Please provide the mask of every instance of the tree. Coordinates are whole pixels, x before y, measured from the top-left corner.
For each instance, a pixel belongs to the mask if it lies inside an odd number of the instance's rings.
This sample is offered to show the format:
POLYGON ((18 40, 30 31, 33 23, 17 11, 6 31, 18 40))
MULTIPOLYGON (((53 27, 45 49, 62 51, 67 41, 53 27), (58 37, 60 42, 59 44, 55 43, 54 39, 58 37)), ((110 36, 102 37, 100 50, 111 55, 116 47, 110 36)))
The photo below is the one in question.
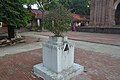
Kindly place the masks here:
MULTIPOLYGON (((27 5, 27 9, 32 13, 31 11, 32 11, 31 5, 36 4, 38 5, 39 9, 40 11, 41 9, 42 15, 43 17, 45 10, 49 11, 50 10, 53 8, 55 8, 58 1, 56 0, 23 0, 23 2, 27 5)), ((40 24, 40 25, 39 27, 38 25, 36 29, 37 31, 41 31, 42 29, 42 25, 43 19, 39 20, 41 21, 40 24)), ((35 19, 35 18, 34 14, 32 17, 31 23, 31 27, 29 28, 35 27, 33 26, 34 22, 33 20, 35 19)), ((37 21, 36 24, 37 25, 37 21)))
POLYGON ((90 9, 89 4, 90 6, 90 0, 59 0, 59 2, 65 6, 67 8, 71 10, 71 12, 74 12, 78 14, 85 15, 89 15, 90 13, 90 9))
POLYGON ((31 5, 36 4, 37 4, 40 10, 49 10, 51 8, 56 6, 56 3, 60 0, 23 0, 21 1, 25 3, 23 4, 26 4, 29 10, 33 9, 31 7, 31 5))
POLYGON ((48 11, 56 7, 58 3, 59 0, 41 0, 43 1, 39 0, 37 1, 40 3, 41 3, 41 8, 44 10, 48 10, 48 11), (42 2, 40 2, 40 1, 41 1, 42 2))
POLYGON ((20 0, 0 0, 0 11, 1 9, 0 14, 0 21, 6 24, 7 24, 8 28, 8 38, 10 39, 15 37, 14 34, 14 30, 15 28, 19 28, 27 25, 28 21, 30 20, 31 16, 27 9, 23 8, 23 2, 20 0))
POLYGON ((44 16, 44 20, 43 24, 44 28, 50 31, 56 35, 54 36, 62 36, 62 33, 68 31, 70 28, 70 23, 72 22, 72 18, 70 14, 70 11, 66 9, 66 8, 61 5, 57 4, 59 5, 55 6, 57 7, 49 11, 49 13, 44 16))

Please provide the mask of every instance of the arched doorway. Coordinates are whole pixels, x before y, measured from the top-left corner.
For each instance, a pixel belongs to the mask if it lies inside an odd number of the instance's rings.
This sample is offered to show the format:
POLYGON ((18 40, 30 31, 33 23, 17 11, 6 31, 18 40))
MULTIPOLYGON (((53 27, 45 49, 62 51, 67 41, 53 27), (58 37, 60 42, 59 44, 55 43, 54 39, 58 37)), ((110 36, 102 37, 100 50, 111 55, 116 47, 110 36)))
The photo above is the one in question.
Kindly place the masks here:
POLYGON ((115 15, 115 23, 116 25, 120 25, 120 3, 119 3, 116 8, 115 15))

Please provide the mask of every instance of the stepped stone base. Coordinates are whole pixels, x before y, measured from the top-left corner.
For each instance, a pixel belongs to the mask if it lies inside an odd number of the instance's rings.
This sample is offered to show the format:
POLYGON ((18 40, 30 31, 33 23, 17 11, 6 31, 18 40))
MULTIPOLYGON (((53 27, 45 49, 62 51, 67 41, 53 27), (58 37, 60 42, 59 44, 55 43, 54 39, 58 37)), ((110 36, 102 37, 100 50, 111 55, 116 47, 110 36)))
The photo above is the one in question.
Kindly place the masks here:
POLYGON ((43 63, 39 64, 38 64, 33 67, 34 73, 36 75, 39 77, 43 78, 45 80, 69 80, 74 77, 80 74, 84 71, 84 67, 78 64, 74 63, 72 67, 71 67, 66 70, 61 71, 63 72, 57 73, 56 73, 52 71, 43 65, 43 63))

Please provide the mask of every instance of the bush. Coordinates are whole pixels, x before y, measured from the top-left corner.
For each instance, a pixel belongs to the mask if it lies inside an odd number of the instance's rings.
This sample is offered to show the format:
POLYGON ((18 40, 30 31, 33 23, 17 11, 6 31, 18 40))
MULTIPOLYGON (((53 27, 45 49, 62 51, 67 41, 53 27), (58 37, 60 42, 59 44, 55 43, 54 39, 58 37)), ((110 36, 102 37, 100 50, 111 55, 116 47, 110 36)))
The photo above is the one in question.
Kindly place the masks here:
POLYGON ((56 35, 54 36, 62 36, 63 31, 64 32, 66 32, 70 29, 70 25, 72 21, 72 18, 70 14, 70 11, 66 9, 66 8, 61 5, 57 5, 57 7, 49 11, 47 15, 46 13, 43 18, 45 18, 42 20, 44 20, 43 24, 44 28, 50 31, 56 35))

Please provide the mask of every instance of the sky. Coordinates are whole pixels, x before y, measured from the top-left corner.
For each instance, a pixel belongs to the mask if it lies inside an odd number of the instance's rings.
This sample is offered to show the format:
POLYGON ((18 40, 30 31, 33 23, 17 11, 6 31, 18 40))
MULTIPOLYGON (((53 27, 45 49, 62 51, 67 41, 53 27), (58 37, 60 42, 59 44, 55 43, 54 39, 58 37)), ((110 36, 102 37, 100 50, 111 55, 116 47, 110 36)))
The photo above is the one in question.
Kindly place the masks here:
MULTIPOLYGON (((38 8, 37 4, 33 4, 35 5, 32 5, 32 9, 38 9, 38 8)), ((27 8, 27 6, 25 5, 22 6, 25 8, 27 8)))
POLYGON ((33 4, 35 5, 32 5, 32 9, 38 9, 38 8, 37 4, 33 4))

